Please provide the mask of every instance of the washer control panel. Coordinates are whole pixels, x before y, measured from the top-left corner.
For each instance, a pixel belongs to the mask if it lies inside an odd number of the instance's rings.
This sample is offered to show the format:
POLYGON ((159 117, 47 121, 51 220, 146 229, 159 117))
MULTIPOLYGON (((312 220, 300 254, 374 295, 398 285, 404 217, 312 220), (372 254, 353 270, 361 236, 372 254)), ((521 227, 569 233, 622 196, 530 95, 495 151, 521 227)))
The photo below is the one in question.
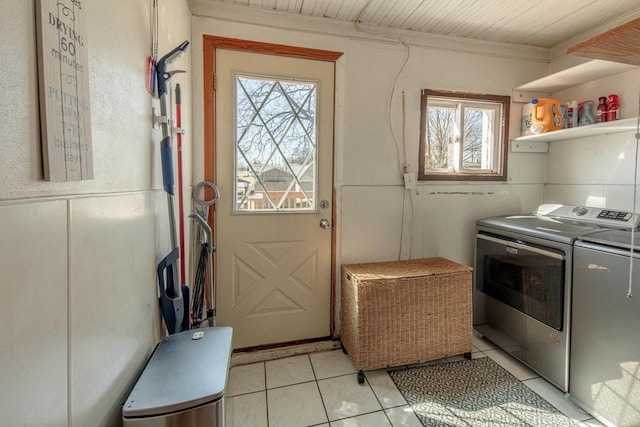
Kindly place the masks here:
POLYGON ((538 207, 535 213, 541 215, 552 217, 568 219, 575 219, 580 221, 591 222, 616 228, 636 228, 640 222, 640 215, 629 212, 602 208, 594 207, 553 204, 546 204, 538 207))
POLYGON ((625 222, 631 219, 632 215, 630 212, 619 211, 609 210, 603 210, 598 214, 597 218, 608 219, 625 222))

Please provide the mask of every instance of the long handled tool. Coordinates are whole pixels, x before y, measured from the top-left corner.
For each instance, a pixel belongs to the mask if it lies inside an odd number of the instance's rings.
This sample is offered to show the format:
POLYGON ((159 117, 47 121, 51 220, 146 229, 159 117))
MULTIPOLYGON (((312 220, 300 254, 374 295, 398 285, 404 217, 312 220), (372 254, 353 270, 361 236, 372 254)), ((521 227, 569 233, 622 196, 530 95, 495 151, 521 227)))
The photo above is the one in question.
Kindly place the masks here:
MULTIPOLYGON (((191 319, 194 327, 199 327, 204 319, 203 310, 205 299, 205 283, 207 279, 205 276, 208 268, 211 273, 210 267, 211 255, 214 251, 212 243, 212 230, 205 220, 198 214, 193 214, 189 216, 196 222, 198 229, 196 243, 200 248, 194 278, 192 289, 191 312, 191 319)), ((208 308, 207 314, 208 326, 215 326, 215 316, 212 309, 208 308)), ((209 283, 212 283, 212 274, 208 277, 209 283)), ((209 307, 211 307, 211 301, 209 301, 209 307)))
POLYGON ((152 0, 152 10, 151 55, 147 59, 148 68, 147 73, 147 80, 146 84, 148 93, 153 96, 155 95, 156 87, 156 68, 158 48, 158 0, 152 0))
POLYGON ((175 119, 176 125, 177 157, 178 187, 178 206, 179 238, 180 240, 179 245, 182 256, 180 258, 181 283, 186 284, 185 274, 186 276, 185 262, 185 258, 184 254, 186 253, 185 247, 184 214, 183 189, 182 152, 182 137, 183 131, 181 127, 181 92, 180 85, 176 83, 175 92, 175 105, 176 115, 175 119))
POLYGON ((192 305, 191 313, 195 324, 199 325, 202 319, 202 307, 206 295, 207 303, 207 318, 209 326, 215 326, 215 291, 213 273, 213 261, 212 256, 215 251, 213 244, 212 231, 207 222, 209 213, 209 208, 215 205, 220 196, 218 188, 213 182, 207 181, 202 181, 194 186, 192 197, 197 212, 189 216, 197 223, 197 235, 194 240, 200 249, 200 253, 195 270, 192 305), (206 194, 200 199, 200 192, 207 187, 214 193, 211 199, 205 200, 206 194), (208 281, 209 287, 208 292, 205 292, 205 282, 208 281))
POLYGON ((182 70, 167 71, 167 66, 185 52, 189 46, 189 42, 185 41, 160 59, 156 66, 156 71, 161 117, 160 124, 162 129, 161 158, 164 189, 167 195, 170 231, 172 250, 158 265, 157 270, 161 309, 168 333, 171 334, 189 328, 189 317, 184 315, 188 310, 189 299, 188 294, 188 287, 180 284, 179 264, 180 252, 177 240, 175 221, 173 161, 171 139, 172 131, 168 117, 168 89, 167 84, 172 75, 182 70))

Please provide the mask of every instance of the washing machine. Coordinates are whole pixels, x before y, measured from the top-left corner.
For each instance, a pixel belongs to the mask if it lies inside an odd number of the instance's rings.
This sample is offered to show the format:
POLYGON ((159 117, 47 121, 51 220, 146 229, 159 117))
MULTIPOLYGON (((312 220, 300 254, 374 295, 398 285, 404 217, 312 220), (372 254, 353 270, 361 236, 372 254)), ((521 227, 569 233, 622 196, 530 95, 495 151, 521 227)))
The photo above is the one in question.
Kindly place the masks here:
POLYGON ((169 335, 159 343, 122 407, 123 427, 224 427, 224 397, 227 384, 232 344, 232 329, 228 327, 213 327, 185 331, 169 335))
POLYGON ((633 247, 631 230, 608 230, 581 237, 574 245, 573 302, 569 398, 607 425, 621 427, 640 427, 640 230, 635 230, 633 247))

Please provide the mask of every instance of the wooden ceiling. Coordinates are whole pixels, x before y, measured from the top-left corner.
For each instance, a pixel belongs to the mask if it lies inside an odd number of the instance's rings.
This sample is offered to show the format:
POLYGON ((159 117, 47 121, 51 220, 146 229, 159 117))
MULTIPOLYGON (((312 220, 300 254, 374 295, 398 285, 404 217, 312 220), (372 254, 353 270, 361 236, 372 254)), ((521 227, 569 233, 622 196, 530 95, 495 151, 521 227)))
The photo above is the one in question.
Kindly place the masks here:
POLYGON ((458 0, 188 0, 189 2, 209 5, 236 6, 241 8, 267 10, 282 14, 299 15, 344 22, 355 23, 393 29, 409 30, 431 34, 468 38, 478 40, 550 48, 596 28, 629 21, 640 16, 640 0, 458 0))
POLYGON ((625 24, 603 33, 597 36, 568 48, 567 53, 590 58, 601 59, 640 66, 640 17, 625 24))

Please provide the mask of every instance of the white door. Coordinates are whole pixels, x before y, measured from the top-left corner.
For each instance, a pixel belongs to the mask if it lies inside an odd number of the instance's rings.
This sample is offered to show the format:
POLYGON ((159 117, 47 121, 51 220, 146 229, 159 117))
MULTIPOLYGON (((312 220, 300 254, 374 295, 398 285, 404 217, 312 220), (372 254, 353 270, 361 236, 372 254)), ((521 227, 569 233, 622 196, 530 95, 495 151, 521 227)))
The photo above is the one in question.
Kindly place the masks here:
POLYGON ((234 348, 242 348, 329 336, 331 307, 332 181, 334 102, 334 62, 304 59, 223 49, 215 49, 215 101, 216 119, 215 176, 222 195, 216 206, 216 296, 217 324, 233 326, 234 331, 234 348))

